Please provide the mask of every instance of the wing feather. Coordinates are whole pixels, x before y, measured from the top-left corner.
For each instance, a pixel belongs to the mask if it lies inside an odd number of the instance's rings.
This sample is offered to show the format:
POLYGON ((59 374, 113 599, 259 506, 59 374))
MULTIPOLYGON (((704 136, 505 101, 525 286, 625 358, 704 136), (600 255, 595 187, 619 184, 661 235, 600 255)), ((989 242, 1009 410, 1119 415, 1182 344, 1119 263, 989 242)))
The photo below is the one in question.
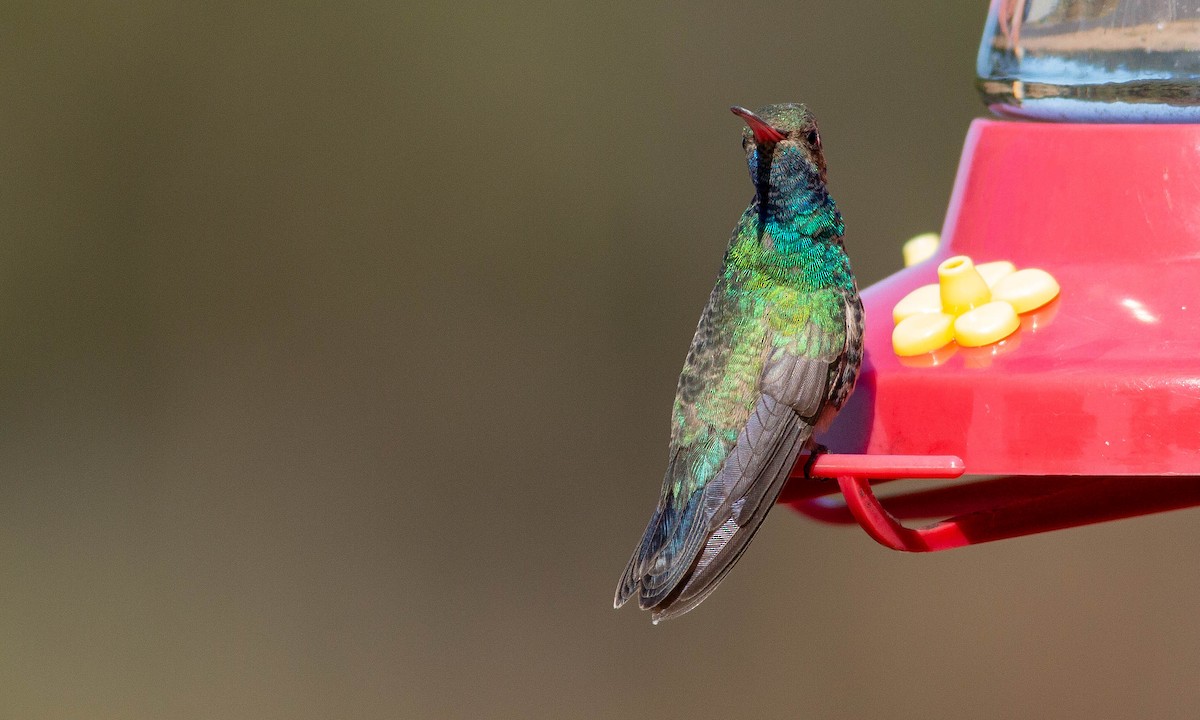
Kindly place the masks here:
MULTIPOLYGON (((619 584, 615 601, 618 607, 636 594, 641 607, 653 610, 654 622, 678 616, 695 607, 717 586, 744 552, 780 493, 801 450, 810 441, 814 427, 830 403, 840 406, 852 385, 859 359, 857 346, 848 358, 848 343, 861 343, 861 305, 855 305, 857 297, 838 294, 835 302, 824 302, 825 322, 809 321, 787 328, 766 326, 761 371, 755 385, 752 410, 721 462, 719 469, 705 484, 696 483, 690 474, 706 449, 681 445, 673 438, 672 454, 659 505, 619 584)), ((710 360, 700 353, 710 350, 712 338, 702 319, 689 359, 689 366, 710 360)), ((689 389, 686 368, 680 395, 689 389)), ((712 428, 714 436, 722 429, 712 428)))

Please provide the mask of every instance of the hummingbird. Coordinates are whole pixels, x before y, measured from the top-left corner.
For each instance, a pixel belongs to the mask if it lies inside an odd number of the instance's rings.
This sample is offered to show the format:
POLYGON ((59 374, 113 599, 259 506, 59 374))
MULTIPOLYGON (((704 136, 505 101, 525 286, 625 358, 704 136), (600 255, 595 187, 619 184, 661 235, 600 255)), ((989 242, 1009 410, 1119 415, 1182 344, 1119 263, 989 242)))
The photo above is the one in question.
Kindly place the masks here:
POLYGON ((752 111, 736 105, 730 110, 744 121, 742 143, 755 193, 733 232, 718 278, 701 316, 682 371, 673 408, 668 462, 658 505, 618 584, 613 606, 619 608, 636 595, 640 608, 651 610, 654 624, 690 611, 709 595, 741 556, 783 488, 802 449, 811 449, 810 463, 822 449, 813 439, 814 429, 824 429, 852 392, 861 365, 864 312, 843 242, 844 222, 826 188, 826 167, 817 123, 803 104, 777 104, 752 111))

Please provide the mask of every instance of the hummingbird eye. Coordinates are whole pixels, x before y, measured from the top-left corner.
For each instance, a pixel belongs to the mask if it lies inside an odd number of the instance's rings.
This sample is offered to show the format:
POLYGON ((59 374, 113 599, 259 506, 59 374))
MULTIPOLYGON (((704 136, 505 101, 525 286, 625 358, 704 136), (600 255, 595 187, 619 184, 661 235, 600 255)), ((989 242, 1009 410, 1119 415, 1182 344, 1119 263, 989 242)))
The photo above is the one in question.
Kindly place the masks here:
POLYGON ((806 140, 809 145, 816 147, 820 147, 820 137, 816 128, 814 127, 807 132, 806 136, 806 140))

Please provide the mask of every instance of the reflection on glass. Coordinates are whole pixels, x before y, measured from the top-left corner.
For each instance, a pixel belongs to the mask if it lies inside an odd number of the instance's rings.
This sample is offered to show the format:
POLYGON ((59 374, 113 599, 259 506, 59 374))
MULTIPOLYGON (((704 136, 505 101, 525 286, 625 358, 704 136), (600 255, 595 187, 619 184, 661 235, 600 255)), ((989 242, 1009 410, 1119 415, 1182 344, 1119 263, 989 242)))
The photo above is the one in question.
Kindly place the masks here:
POLYGON ((1031 118, 1093 122, 1200 122, 1200 0, 992 0, 977 61, 978 84, 986 103, 995 113, 1031 118))

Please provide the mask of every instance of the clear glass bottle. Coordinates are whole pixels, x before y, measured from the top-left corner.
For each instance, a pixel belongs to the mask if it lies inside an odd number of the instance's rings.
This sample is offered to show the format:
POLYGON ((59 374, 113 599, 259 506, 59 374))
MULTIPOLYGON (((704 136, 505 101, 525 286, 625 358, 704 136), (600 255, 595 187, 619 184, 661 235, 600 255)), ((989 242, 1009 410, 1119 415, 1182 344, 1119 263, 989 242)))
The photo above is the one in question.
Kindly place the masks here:
POLYGON ((992 0, 977 61, 978 86, 989 108, 997 114, 1039 119, 1087 122, 1200 122, 1200 0, 992 0))

